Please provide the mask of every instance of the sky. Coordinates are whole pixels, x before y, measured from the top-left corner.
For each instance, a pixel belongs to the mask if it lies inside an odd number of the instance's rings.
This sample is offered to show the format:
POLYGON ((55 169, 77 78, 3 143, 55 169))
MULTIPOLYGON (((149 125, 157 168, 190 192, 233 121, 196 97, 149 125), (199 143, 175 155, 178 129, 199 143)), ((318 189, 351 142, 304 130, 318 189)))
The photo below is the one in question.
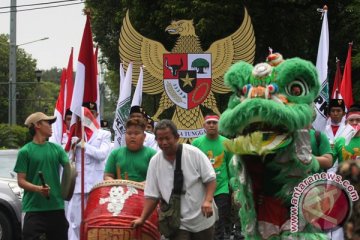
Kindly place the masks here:
MULTIPOLYGON (((37 60, 37 68, 43 70, 47 70, 53 67, 66 68, 71 50, 71 47, 74 47, 74 70, 77 61, 80 45, 85 24, 86 18, 82 11, 84 4, 79 1, 73 1, 65 2, 27 7, 19 7, 18 10, 22 9, 46 7, 62 4, 79 3, 81 4, 27 11, 17 12, 16 44, 18 45, 47 37, 49 38, 48 40, 40 41, 24 45, 19 47, 24 49, 27 53, 31 54, 33 58, 37 60)), ((0 34, 10 34, 10 13, 1 13, 2 12, 8 12, 10 8, 3 8, 11 5, 11 0, 0 0, 0 34)), ((60 1, 62 0, 17 0, 16 6, 49 2, 60 1)))

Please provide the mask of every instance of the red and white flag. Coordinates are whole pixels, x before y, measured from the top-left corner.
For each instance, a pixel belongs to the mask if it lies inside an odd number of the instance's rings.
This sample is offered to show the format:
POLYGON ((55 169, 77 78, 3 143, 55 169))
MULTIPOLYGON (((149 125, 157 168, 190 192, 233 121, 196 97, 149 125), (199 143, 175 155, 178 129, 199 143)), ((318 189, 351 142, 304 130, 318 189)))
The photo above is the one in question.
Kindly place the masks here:
POLYGON ((351 58, 352 46, 352 41, 349 45, 347 59, 345 65, 343 76, 340 89, 340 93, 344 101, 346 107, 348 110, 353 103, 352 86, 352 74, 351 70, 352 66, 351 58))
POLYGON ((67 131, 66 126, 64 122, 65 118, 66 110, 70 108, 73 90, 73 49, 72 47, 69 59, 67 69, 63 68, 60 81, 60 89, 58 97, 56 104, 54 116, 58 116, 56 122, 52 125, 52 129, 53 133, 49 140, 50 142, 54 142, 61 145, 64 143, 62 142, 67 140, 64 139, 64 135, 67 131))
POLYGON ((65 111, 68 109, 70 109, 72 97, 74 85, 73 76, 73 48, 71 48, 71 53, 69 59, 66 73, 65 96, 66 101, 65 104, 65 111))
MULTIPOLYGON (((81 120, 84 127, 92 131, 87 131, 85 128, 86 133, 92 134, 96 132, 100 127, 100 126, 97 120, 88 108, 84 107, 82 107, 82 111, 81 120)), ((92 136, 90 135, 91 136, 86 136, 89 138, 92 136)))
POLYGON ((340 92, 340 88, 341 84, 342 76, 340 65, 340 61, 337 57, 336 59, 336 66, 337 64, 336 71, 333 86, 332 90, 331 99, 340 99, 342 98, 340 92))
POLYGON ((62 145, 62 141, 64 130, 66 130, 66 127, 63 120, 65 113, 64 109, 65 109, 66 100, 65 95, 66 74, 67 70, 64 68, 61 75, 60 82, 60 88, 59 93, 56 104, 54 114, 57 117, 55 122, 52 125, 52 135, 49 139, 50 142, 53 142, 62 145))
POLYGON ((82 114, 81 106, 85 102, 97 102, 97 89, 96 70, 95 66, 93 45, 91 28, 90 23, 90 19, 88 15, 82 39, 77 66, 75 83, 73 92, 73 96, 71 103, 70 110, 73 112, 72 117, 70 130, 70 134, 65 150, 68 151, 70 150, 72 136, 78 136, 79 138, 83 137, 81 133, 81 127, 79 126, 76 127, 78 118, 81 118, 82 114))

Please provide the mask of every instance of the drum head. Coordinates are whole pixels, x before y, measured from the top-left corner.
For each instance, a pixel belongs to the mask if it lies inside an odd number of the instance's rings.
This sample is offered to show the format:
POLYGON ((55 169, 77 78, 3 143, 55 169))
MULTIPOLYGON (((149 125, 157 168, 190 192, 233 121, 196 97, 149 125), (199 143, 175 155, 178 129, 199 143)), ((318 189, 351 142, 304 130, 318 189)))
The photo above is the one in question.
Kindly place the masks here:
POLYGON ((74 191, 76 178, 77 174, 75 167, 75 163, 73 162, 71 162, 64 165, 63 170, 61 185, 62 196, 64 200, 69 201, 72 197, 74 191))

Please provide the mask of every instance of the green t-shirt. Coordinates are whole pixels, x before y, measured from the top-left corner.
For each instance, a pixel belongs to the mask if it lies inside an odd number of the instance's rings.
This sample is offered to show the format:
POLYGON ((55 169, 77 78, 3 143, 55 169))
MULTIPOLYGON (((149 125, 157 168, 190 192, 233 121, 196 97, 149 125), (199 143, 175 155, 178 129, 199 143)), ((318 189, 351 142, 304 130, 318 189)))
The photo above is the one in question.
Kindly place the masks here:
POLYGON ((360 136, 356 136, 358 137, 353 137, 350 141, 348 145, 345 145, 345 138, 341 137, 336 139, 335 144, 334 150, 337 158, 338 158, 339 163, 343 162, 345 160, 355 160, 360 157, 360 136))
MULTIPOLYGON (((310 142, 313 156, 321 156, 325 154, 329 154, 333 155, 333 152, 331 148, 330 143, 325 133, 321 132, 318 132, 318 139, 316 139, 316 132, 314 129, 310 129, 309 131, 310 137, 310 142)), ((317 172, 320 173, 325 171, 328 169, 324 169, 320 168, 317 172)), ((333 165, 335 161, 335 159, 333 156, 332 165, 333 165)))
POLYGON ((120 167, 121 177, 123 179, 125 179, 127 174, 128 180, 140 182, 145 181, 148 167, 150 160, 156 153, 154 149, 144 146, 138 151, 134 152, 130 151, 127 147, 121 147, 112 151, 109 156, 105 168, 105 173, 115 174, 114 175, 116 178, 116 166, 120 167))
POLYGON ((26 180, 31 183, 37 185, 41 185, 41 181, 37 172, 42 171, 46 183, 50 188, 50 195, 49 200, 47 199, 37 192, 24 191, 24 195, 22 201, 22 207, 24 212, 44 211, 64 209, 64 202, 61 193, 60 177, 59 174, 60 165, 64 166, 65 164, 69 162, 68 157, 66 153, 61 146, 50 142, 46 142, 43 144, 37 144, 33 142, 29 142, 20 149, 18 154, 16 163, 14 169, 15 172, 20 173, 26 173, 26 180))
POLYGON ((316 130, 310 129, 309 133, 310 135, 310 142, 313 156, 321 156, 325 154, 329 154, 333 155, 333 153, 331 149, 330 143, 327 137, 323 132, 319 132, 319 139, 317 142, 316 138, 315 131, 316 130))
POLYGON ((215 196, 222 193, 229 193, 229 178, 230 178, 228 170, 228 166, 230 161, 232 157, 232 153, 225 151, 223 142, 228 139, 220 135, 217 139, 210 139, 203 135, 193 140, 192 145, 198 148, 207 155, 213 166, 216 174, 216 182, 217 186, 214 194, 215 196))

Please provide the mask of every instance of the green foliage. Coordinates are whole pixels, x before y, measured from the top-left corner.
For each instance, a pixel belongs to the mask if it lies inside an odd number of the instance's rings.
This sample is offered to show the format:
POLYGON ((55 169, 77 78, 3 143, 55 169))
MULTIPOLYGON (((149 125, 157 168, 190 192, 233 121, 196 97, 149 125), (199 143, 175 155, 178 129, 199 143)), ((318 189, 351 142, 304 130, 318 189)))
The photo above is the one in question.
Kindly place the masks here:
MULTIPOLYGON (((32 57, 21 48, 17 48, 16 55, 17 60, 16 95, 17 100, 16 103, 16 110, 17 124, 23 124, 27 116, 33 112, 38 111, 42 111, 51 114, 54 112, 54 108, 59 90, 60 69, 54 68, 48 71, 44 71, 40 82, 38 82, 35 76, 36 62, 32 57)), ((8 123, 9 99, 9 84, 9 40, 8 35, 0 34, 0 123, 8 123)))
POLYGON ((31 138, 26 127, 22 127, 17 125, 11 126, 7 124, 0 124, 0 147, 1 149, 5 148, 11 148, 13 149, 22 147, 25 144, 31 140, 31 138))
MULTIPOLYGON (((92 11, 92 27, 95 38, 103 53, 102 61, 106 63, 109 69, 118 72, 119 61, 118 42, 121 27, 126 11, 130 9, 130 21, 139 33, 146 37, 161 42, 169 52, 174 45, 176 38, 165 33, 164 29, 172 20, 187 19, 193 19, 196 32, 199 37, 204 50, 208 49, 210 44, 233 33, 239 26, 243 19, 243 9, 245 5, 251 17, 256 38, 256 48, 255 63, 263 62, 268 53, 268 46, 272 47, 276 51, 281 52, 285 58, 300 57, 316 63, 316 59, 322 21, 320 15, 315 9, 323 7, 324 1, 296 0, 252 1, 226 0, 222 1, 206 0, 201 1, 197 0, 187 1, 183 0, 155 1, 125 0, 108 0, 105 5, 102 1, 89 0, 85 3, 92 11)), ((335 57, 339 58, 343 67, 346 59, 348 42, 354 41, 353 52, 353 76, 354 98, 359 100, 360 94, 358 86, 360 79, 360 48, 356 45, 360 37, 360 17, 360 2, 356 0, 327 1, 330 38, 329 75, 330 91, 332 86, 336 68, 335 57)), ((227 99, 228 95, 216 96, 216 99, 227 99)), ((113 85, 118 86, 118 78, 114 79, 113 85)), ((143 98, 147 100, 147 95, 143 98)))
POLYGON ((62 69, 61 69, 54 67, 49 70, 43 70, 42 74, 41 81, 49 81, 54 82, 58 84, 60 84, 60 81, 62 69))

